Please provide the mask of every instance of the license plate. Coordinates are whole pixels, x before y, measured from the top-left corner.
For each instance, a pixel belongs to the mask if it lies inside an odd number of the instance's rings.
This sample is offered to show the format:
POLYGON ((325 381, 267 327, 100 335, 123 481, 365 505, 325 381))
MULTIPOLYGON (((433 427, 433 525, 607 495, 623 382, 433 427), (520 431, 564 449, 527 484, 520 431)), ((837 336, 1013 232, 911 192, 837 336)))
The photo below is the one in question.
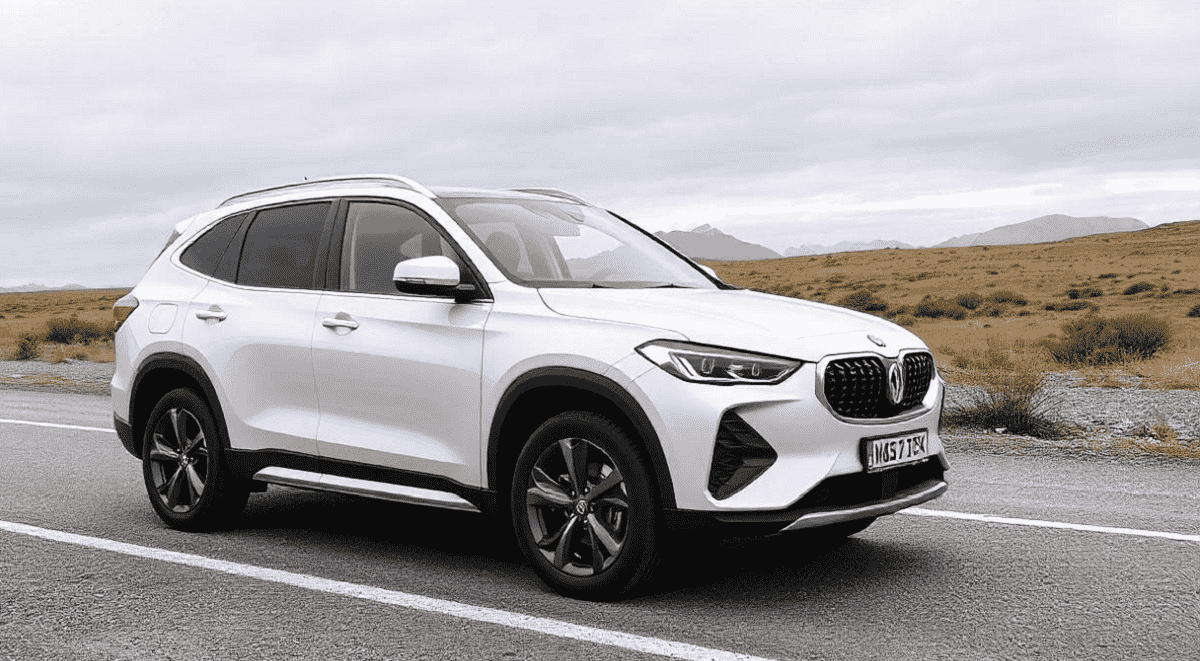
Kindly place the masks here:
POLYGON ((896 436, 870 439, 864 439, 865 464, 868 472, 872 472, 892 467, 921 461, 929 456, 928 431, 919 431, 896 436))

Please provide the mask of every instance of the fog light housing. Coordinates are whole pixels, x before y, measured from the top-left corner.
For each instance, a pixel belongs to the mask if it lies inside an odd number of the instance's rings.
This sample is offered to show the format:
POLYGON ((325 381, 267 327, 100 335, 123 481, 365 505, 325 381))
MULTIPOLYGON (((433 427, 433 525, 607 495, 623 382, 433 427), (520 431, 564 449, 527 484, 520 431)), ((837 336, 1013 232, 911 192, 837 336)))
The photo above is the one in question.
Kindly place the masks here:
POLYGON ((741 490, 767 470, 778 458, 777 452, 747 423, 733 411, 727 411, 723 416, 717 432, 707 490, 718 500, 727 499, 741 490))

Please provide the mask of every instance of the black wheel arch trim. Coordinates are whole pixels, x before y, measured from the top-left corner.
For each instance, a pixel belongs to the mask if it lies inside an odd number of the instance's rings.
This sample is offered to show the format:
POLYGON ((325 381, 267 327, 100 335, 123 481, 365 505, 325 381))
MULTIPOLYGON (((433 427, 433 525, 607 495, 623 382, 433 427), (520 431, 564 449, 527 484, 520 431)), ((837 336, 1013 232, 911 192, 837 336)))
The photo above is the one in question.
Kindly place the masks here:
POLYGON ((509 385, 500 399, 490 425, 487 454, 487 482, 495 493, 501 491, 497 487, 500 468, 500 431, 513 405, 523 394, 536 388, 547 387, 567 387, 586 391, 610 402, 631 422, 648 452, 655 481, 663 508, 674 508, 676 504, 672 478, 658 435, 649 418, 635 398, 613 380, 596 373, 576 368, 562 367, 545 367, 534 369, 514 379, 509 385))
POLYGON ((129 406, 130 447, 125 447, 136 457, 140 459, 140 438, 145 432, 141 429, 154 405, 165 393, 160 393, 144 412, 137 409, 139 391, 146 376, 159 369, 169 369, 182 372, 198 384, 202 392, 200 393, 211 407, 222 438, 222 449, 229 449, 229 434, 221 404, 211 380, 197 361, 184 355, 167 352, 161 352, 149 355, 139 367, 130 389, 129 406))

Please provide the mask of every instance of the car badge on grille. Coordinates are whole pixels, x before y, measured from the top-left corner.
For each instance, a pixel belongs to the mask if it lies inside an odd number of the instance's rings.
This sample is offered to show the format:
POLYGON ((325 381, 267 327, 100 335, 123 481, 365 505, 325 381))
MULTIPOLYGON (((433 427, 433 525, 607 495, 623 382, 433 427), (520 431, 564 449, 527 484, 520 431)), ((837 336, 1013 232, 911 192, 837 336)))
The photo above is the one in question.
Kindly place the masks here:
POLYGON ((868 333, 867 338, 873 343, 880 347, 885 347, 886 343, 881 339, 873 335, 869 334, 868 333))
POLYGON ((887 393, 890 403, 897 406, 903 399, 905 386, 903 368, 897 363, 892 363, 889 368, 888 373, 887 393))

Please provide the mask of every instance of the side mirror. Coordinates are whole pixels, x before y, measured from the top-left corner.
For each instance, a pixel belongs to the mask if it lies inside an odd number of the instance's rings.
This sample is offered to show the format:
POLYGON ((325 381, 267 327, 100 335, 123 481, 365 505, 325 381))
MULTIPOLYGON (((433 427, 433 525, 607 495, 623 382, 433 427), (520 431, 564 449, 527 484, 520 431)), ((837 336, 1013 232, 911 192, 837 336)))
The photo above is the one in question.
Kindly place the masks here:
POLYGON ((408 260, 398 263, 393 270, 393 281, 398 291, 411 294, 453 297, 457 300, 468 297, 474 293, 475 287, 469 284, 461 284, 461 275, 458 267, 449 257, 437 255, 408 260))

